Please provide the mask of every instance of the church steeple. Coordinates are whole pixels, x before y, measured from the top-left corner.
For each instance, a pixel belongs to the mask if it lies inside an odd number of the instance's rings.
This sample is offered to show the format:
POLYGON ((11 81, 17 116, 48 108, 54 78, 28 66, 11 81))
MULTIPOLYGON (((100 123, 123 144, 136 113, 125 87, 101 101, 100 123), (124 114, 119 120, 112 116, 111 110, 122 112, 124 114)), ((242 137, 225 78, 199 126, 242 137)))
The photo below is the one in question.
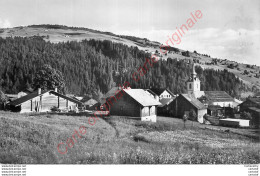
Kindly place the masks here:
POLYGON ((187 89, 189 94, 199 91, 200 91, 200 81, 198 77, 197 78, 197 74, 195 70, 195 66, 193 63, 193 68, 192 73, 188 81, 187 82, 187 89))

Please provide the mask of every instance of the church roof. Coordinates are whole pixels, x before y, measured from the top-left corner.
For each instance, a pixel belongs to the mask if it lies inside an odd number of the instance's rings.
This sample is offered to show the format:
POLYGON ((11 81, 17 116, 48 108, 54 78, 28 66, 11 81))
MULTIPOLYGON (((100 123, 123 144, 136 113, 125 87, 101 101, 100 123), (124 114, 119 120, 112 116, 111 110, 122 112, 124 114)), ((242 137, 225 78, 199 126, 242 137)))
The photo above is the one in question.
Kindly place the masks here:
POLYGON ((224 91, 204 91, 206 99, 210 102, 227 102, 234 101, 234 98, 232 97, 224 91))

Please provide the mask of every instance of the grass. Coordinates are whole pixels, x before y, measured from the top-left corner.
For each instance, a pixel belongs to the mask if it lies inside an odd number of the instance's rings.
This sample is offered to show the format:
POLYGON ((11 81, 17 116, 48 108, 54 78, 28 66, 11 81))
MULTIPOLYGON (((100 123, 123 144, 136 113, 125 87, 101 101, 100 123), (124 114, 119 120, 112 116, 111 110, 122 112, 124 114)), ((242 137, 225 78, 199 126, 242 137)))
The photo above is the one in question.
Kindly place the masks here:
POLYGON ((226 132, 207 129, 203 129, 200 125, 195 122, 193 127, 189 121, 184 130, 182 120, 162 117, 159 117, 157 123, 143 122, 123 117, 117 117, 113 116, 102 119, 101 117, 94 126, 88 125, 88 118, 84 116, 73 116, 44 114, 40 115, 32 116, 0 111, 0 163, 23 164, 250 164, 259 163, 260 149, 258 140, 254 140, 245 136, 226 132), (66 143, 67 138, 71 138, 72 134, 82 125, 87 127, 87 133, 81 138, 77 140, 72 148, 68 148, 68 152, 62 156, 57 150, 57 145, 61 142, 66 143))

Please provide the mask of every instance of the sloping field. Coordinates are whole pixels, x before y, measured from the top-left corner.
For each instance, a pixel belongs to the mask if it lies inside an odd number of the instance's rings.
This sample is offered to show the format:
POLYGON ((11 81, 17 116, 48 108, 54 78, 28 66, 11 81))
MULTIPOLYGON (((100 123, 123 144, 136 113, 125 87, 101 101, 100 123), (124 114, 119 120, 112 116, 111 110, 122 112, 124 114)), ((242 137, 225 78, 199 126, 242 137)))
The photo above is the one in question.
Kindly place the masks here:
POLYGON ((122 117, 116 117, 112 116, 104 119, 99 118, 94 126, 88 125, 88 117, 82 116, 48 115, 38 115, 32 116, 0 111, 0 163, 46 164, 146 164, 188 164, 192 163, 207 164, 251 164, 260 162, 260 148, 259 141, 240 135, 213 130, 205 129, 201 129, 199 124, 188 122, 184 130, 182 120, 161 117, 157 123, 142 122, 137 119, 133 119, 122 117), (67 146, 68 150, 66 154, 60 154, 57 149, 57 145, 62 142, 65 144, 61 149, 63 152, 68 138, 72 139, 74 143, 69 142, 71 148, 67 146), (80 138, 76 137, 76 142, 73 138, 74 130, 79 131, 80 126, 86 126, 87 132, 80 138))

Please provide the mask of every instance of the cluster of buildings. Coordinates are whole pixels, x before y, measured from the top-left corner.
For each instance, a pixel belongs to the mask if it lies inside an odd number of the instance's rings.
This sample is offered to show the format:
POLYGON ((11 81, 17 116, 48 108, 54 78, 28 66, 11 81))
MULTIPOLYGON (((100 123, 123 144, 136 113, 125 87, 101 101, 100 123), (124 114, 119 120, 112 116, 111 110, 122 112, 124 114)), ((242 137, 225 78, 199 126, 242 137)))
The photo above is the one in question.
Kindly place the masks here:
MULTIPOLYGON (((9 103, 12 110, 23 113, 28 112, 46 112, 50 111, 52 107, 57 107, 65 112, 72 111, 77 111, 83 108, 83 109, 104 111, 108 111, 111 115, 135 117, 139 118, 144 121, 149 121, 156 122, 157 118, 157 115, 176 117, 182 118, 184 114, 188 114, 192 110, 196 113, 198 122, 203 123, 205 122, 204 116, 206 114, 217 117, 228 117, 233 113, 235 108, 239 111, 246 111, 251 113, 253 118, 252 121, 259 126, 260 112, 260 97, 249 98, 244 102, 235 99, 223 91, 200 91, 200 81, 195 71, 195 67, 187 82, 187 93, 175 95, 168 89, 135 89, 118 87, 114 87, 106 93, 101 101, 99 101, 92 99, 83 99, 79 97, 75 97, 58 93, 57 89, 48 91, 41 91, 41 88, 34 92, 21 92, 17 95, 7 95, 14 100, 9 103)), ((232 119, 228 118, 221 122, 222 124, 239 123, 239 119, 232 119)))

